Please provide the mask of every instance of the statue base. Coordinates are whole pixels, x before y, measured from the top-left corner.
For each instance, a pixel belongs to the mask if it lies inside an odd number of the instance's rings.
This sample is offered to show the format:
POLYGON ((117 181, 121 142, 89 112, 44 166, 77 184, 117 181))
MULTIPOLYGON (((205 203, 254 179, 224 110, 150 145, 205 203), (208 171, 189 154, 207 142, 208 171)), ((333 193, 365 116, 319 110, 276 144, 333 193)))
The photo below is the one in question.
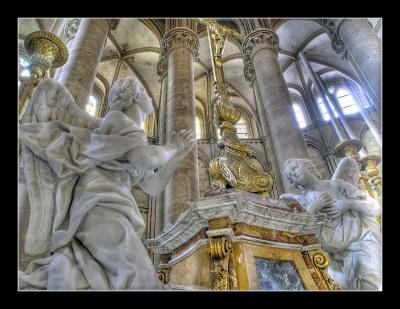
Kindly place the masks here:
POLYGON ((280 200, 275 200, 237 189, 226 189, 216 195, 210 195, 192 203, 187 211, 182 214, 171 228, 155 238, 145 241, 146 245, 155 253, 160 254, 159 277, 163 282, 181 289, 238 290, 334 290, 339 288, 325 272, 329 264, 328 256, 322 251, 317 239, 319 228, 323 221, 322 216, 311 216, 298 204, 287 204, 280 200))

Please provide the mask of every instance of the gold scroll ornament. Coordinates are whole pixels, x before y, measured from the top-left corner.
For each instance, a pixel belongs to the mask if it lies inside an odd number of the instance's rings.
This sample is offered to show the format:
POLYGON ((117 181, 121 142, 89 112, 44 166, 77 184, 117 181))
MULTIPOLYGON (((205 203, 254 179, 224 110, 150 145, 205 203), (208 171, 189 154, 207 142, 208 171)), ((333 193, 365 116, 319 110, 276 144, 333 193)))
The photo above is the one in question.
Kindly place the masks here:
POLYGON ((233 256, 232 243, 225 237, 218 237, 216 238, 210 238, 209 251, 211 259, 210 280, 210 290, 238 290, 236 275, 233 256))

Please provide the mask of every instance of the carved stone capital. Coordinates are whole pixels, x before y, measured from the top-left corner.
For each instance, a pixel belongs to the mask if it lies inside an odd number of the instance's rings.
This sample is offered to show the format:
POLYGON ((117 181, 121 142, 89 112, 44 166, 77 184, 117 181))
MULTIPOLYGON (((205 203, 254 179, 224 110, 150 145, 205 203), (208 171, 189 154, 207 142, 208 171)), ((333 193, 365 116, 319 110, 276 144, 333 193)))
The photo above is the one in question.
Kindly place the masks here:
POLYGON ((117 27, 120 21, 120 19, 109 19, 107 20, 109 25, 110 30, 115 30, 117 27))
POLYGON ((252 59, 256 52, 262 49, 271 49, 277 53, 279 48, 279 39, 277 35, 272 31, 268 29, 257 29, 248 35, 243 42, 242 47, 242 51, 244 55, 244 58, 252 59))
POLYGON ((334 24, 334 22, 328 19, 323 19, 323 23, 322 23, 324 28, 331 40, 331 45, 333 50, 343 59, 347 59, 347 49, 344 43, 340 37, 339 34, 339 29, 338 29, 341 24, 341 22, 338 27, 334 24))
POLYGON ((199 40, 196 33, 186 28, 175 28, 166 33, 162 41, 162 48, 165 52, 167 56, 173 49, 178 48, 187 48, 192 52, 194 57, 198 57, 199 40))
POLYGON ((168 56, 164 48, 162 48, 160 54, 160 58, 157 64, 157 71, 158 75, 162 78, 167 72, 168 68, 168 56))
POLYGON ((76 34, 80 23, 80 19, 76 18, 68 20, 64 26, 63 30, 63 34, 66 40, 66 44, 67 43, 73 39, 75 39, 74 38, 76 34))
POLYGON ((249 54, 245 55, 244 56, 244 60, 243 58, 244 66, 244 73, 245 79, 251 83, 253 83, 256 78, 256 75, 254 67, 252 63, 251 58, 249 54))

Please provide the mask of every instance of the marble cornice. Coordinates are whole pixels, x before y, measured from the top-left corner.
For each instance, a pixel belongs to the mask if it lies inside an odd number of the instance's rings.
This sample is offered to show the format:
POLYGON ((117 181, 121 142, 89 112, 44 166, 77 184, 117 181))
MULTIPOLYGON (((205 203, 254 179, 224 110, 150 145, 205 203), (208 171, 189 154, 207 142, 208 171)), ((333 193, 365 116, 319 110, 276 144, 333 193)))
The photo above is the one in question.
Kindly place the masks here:
POLYGON ((280 200, 275 200, 238 190, 230 189, 225 193, 218 195, 206 197, 197 201, 191 202, 188 210, 180 215, 176 223, 169 229, 153 239, 149 239, 145 241, 146 246, 156 253, 161 254, 166 254, 170 253, 187 242, 203 229, 208 227, 208 221, 213 219, 227 217, 234 223, 243 223, 268 229, 272 229, 286 231, 291 233, 310 234, 317 234, 323 221, 323 216, 312 216, 305 212, 295 212, 286 204, 280 200))

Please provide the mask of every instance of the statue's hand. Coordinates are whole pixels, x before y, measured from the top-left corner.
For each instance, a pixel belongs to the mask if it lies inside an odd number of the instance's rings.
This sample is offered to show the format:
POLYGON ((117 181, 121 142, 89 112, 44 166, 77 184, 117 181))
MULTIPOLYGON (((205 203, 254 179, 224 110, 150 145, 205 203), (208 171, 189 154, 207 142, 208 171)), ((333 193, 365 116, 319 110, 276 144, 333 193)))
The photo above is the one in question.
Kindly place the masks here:
POLYGON ((324 209, 330 209, 330 207, 333 207, 333 199, 331 195, 331 194, 324 192, 326 193, 323 193, 310 204, 308 208, 308 211, 313 214, 323 210, 324 209))
POLYGON ((195 145, 196 141, 196 140, 195 136, 191 130, 182 129, 184 130, 180 130, 177 134, 175 131, 172 133, 171 140, 170 144, 175 146, 177 151, 177 155, 183 158, 184 157, 192 150, 195 145))
POLYGON ((335 202, 331 194, 329 193, 322 193, 317 200, 321 201, 320 202, 320 207, 319 212, 322 214, 326 215, 328 219, 333 219, 337 217, 341 214, 337 209, 335 206, 335 202))

